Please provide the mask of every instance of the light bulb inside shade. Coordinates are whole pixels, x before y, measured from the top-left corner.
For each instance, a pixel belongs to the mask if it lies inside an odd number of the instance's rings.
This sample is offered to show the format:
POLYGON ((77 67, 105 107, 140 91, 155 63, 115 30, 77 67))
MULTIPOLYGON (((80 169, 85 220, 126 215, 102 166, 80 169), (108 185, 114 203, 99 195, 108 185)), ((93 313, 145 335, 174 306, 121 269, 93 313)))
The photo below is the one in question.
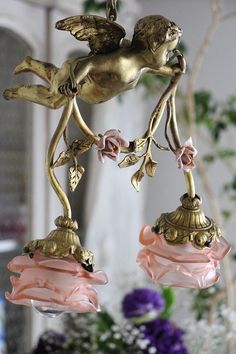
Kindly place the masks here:
POLYGON ((57 305, 53 306, 51 303, 43 302, 35 300, 31 300, 31 304, 34 309, 35 309, 37 313, 39 313, 44 316, 48 318, 55 318, 62 314, 63 314, 64 311, 61 311, 57 305))

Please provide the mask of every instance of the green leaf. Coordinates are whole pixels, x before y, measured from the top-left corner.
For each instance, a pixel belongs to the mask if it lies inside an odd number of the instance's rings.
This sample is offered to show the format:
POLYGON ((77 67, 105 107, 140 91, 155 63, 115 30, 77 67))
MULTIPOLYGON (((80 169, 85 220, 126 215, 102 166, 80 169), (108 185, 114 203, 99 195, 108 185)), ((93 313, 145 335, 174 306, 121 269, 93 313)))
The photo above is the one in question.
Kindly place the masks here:
POLYGON ((227 129, 227 125, 226 122, 224 122, 220 120, 216 122, 215 123, 215 124, 212 130, 212 136, 215 141, 218 142, 220 137, 220 134, 227 129))
POLYGON ((98 337, 100 336, 100 334, 105 332, 110 329, 111 326, 115 324, 114 320, 113 319, 109 314, 108 312, 101 312, 97 314, 97 324, 96 322, 97 331, 96 329, 98 337))
POLYGON ((221 211, 222 214, 225 220, 228 220, 229 219, 231 215, 231 211, 229 210, 224 209, 224 210, 221 211))
POLYGON ((86 0, 84 3, 83 8, 84 6, 84 11, 85 13, 92 12, 98 12, 102 10, 105 10, 106 8, 106 3, 105 1, 101 2, 97 2, 96 0, 86 0))
MULTIPOLYGON (((85 0, 83 5, 84 11, 85 13, 92 12, 96 12, 105 11, 106 9, 106 1, 102 1, 92 0, 85 0)), ((121 4, 120 0, 117 4, 117 10, 119 11, 121 4)))
POLYGON ((175 300, 175 296, 174 291, 172 288, 168 287, 162 287, 162 297, 163 297, 165 302, 165 306, 164 310, 160 313, 160 317, 162 318, 166 318, 167 319, 171 317, 173 309, 173 307, 175 300))
POLYGON ((215 156, 211 154, 207 154, 203 156, 203 160, 207 163, 213 163, 215 159, 215 156))
POLYGON ((220 159, 231 158, 236 156, 236 151, 231 149, 224 149, 226 150, 221 150, 217 152, 217 154, 220 159))
POLYGON ((231 257, 233 261, 236 261, 236 253, 232 253, 234 254, 231 254, 231 257))
POLYGON ((226 118, 229 124, 236 125, 236 96, 230 96, 223 111, 222 112, 222 116, 226 118))
POLYGON ((187 52, 187 47, 186 43, 185 43, 181 41, 181 43, 180 41, 177 47, 177 48, 182 54, 186 54, 187 52))
POLYGON ((214 100, 212 95, 209 91, 203 90, 201 91, 197 91, 194 95, 195 104, 196 116, 196 121, 197 123, 206 125, 209 129, 213 128, 214 124, 214 122, 212 116, 216 111, 217 109, 217 104, 214 100))

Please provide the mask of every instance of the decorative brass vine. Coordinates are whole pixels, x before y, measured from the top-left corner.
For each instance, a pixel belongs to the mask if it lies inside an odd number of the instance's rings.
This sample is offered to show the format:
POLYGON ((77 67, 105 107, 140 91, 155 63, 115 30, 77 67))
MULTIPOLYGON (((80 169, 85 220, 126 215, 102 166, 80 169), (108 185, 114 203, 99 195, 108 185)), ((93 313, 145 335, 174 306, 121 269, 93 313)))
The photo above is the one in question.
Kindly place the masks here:
MULTIPOLYGON (((157 164, 152 155, 152 147, 154 146, 161 150, 175 153, 181 146, 178 132, 175 105, 175 95, 178 84, 187 67, 183 56, 176 48, 183 31, 173 22, 159 15, 146 16, 138 21, 135 26, 132 41, 124 39, 126 33, 123 27, 116 23, 116 0, 107 0, 107 18, 89 15, 73 16, 57 22, 56 29, 68 31, 77 39, 83 41, 88 41, 91 52, 85 57, 66 60, 60 69, 52 64, 36 60, 27 56, 15 69, 15 74, 26 72, 32 72, 47 82, 50 86, 34 85, 21 85, 5 90, 4 95, 5 99, 23 99, 46 106, 52 109, 64 108, 59 124, 51 140, 47 156, 46 163, 49 180, 63 207, 64 215, 56 224, 58 228, 44 240, 37 240, 26 245, 25 252, 32 254, 37 248, 47 256, 60 257, 71 254, 90 270, 93 263, 91 252, 82 247, 74 232, 77 227, 71 219, 71 208, 66 194, 63 190, 55 174, 55 169, 68 163, 72 163, 69 169, 69 184, 71 191, 75 190, 84 172, 84 168, 78 164, 78 157, 100 143, 101 134, 96 134, 87 126, 80 113, 76 100, 76 96, 91 104, 104 102, 121 93, 135 87, 143 73, 170 77, 169 84, 159 100, 150 118, 147 130, 142 137, 137 138, 130 142, 128 147, 121 146, 121 152, 127 154, 118 166, 124 168, 135 165, 141 162, 139 169, 133 174, 131 181, 137 192, 145 174, 150 177, 154 176, 157 168, 157 164), (67 126, 72 115, 78 127, 84 133, 84 138, 68 143, 66 133, 67 126), (166 110, 167 114, 165 128, 165 136, 168 147, 161 146, 154 137, 166 110), (55 151, 62 136, 66 144, 66 148, 55 160, 55 151), (63 242, 63 232, 66 236, 63 242)), ((191 172, 185 172, 188 196, 194 199, 195 195, 194 181, 191 172)))

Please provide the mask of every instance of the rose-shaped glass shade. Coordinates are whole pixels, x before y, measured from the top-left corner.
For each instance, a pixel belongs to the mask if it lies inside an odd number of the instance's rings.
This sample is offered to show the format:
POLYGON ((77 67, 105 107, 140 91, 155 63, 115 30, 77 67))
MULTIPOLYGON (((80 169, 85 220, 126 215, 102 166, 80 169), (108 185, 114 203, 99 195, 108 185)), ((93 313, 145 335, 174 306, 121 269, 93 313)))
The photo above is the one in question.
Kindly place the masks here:
POLYGON ((127 147, 129 146, 129 142, 124 139, 121 135, 119 130, 113 129, 106 131, 104 135, 101 136, 100 140, 97 145, 98 153, 98 157, 101 162, 104 162, 104 158, 107 157, 115 161, 117 161, 119 157, 120 152, 122 145, 123 147, 127 147))
POLYGON ((13 272, 19 274, 19 276, 11 276, 12 290, 11 294, 6 292, 6 299, 16 304, 30 306, 34 307, 40 312, 53 318, 63 312, 95 312, 100 310, 97 294, 96 290, 92 286, 93 284, 102 285, 107 283, 107 277, 103 271, 91 272, 86 271, 72 256, 61 259, 55 259, 42 256, 39 252, 35 252, 34 257, 24 256, 16 256, 8 265, 8 269, 13 272))
POLYGON ((150 226, 146 225, 142 228, 140 235, 140 241, 144 248, 138 253, 137 261, 146 274, 151 278, 153 282, 171 286, 190 288, 206 288, 214 284, 218 281, 220 276, 218 272, 220 267, 219 262, 229 251, 230 247, 226 240, 222 236, 218 242, 217 241, 213 242, 210 248, 205 248, 201 250, 195 248, 189 243, 182 245, 171 245, 166 242, 163 235, 159 234, 153 233, 150 226))

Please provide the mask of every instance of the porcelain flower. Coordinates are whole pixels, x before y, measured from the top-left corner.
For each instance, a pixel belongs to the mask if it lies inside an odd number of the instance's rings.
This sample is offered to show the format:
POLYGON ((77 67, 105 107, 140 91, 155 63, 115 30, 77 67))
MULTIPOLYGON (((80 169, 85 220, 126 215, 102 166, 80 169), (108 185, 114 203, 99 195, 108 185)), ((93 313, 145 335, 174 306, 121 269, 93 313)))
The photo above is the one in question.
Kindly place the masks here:
POLYGON ((167 243, 162 234, 157 234, 151 231, 151 226, 145 225, 142 229, 140 235, 140 241, 144 248, 138 253, 137 261, 146 274, 155 282, 165 285, 189 288, 206 288, 212 285, 218 281, 220 276, 218 272, 219 268, 219 261, 229 252, 230 247, 225 239, 221 236, 219 242, 213 242, 210 248, 204 248, 203 250, 199 250, 193 247, 191 243, 188 243, 184 245, 171 245, 167 243))
POLYGON ((86 271, 72 256, 61 259, 50 258, 43 256, 38 252, 35 252, 34 257, 24 256, 16 256, 8 265, 8 269, 13 272, 19 274, 19 276, 12 276, 10 278, 13 288, 11 294, 7 291, 5 295, 8 300, 16 304, 31 306, 41 309, 41 312, 51 312, 55 311, 62 312, 96 312, 100 309, 96 290, 92 286, 92 284, 107 284, 107 278, 103 271, 91 272, 86 271))
POLYGON ((180 168, 186 171, 188 171, 194 168, 195 167, 195 163, 194 159, 197 154, 197 151, 192 142, 192 138, 190 137, 184 144, 182 147, 176 150, 176 159, 178 164, 178 168, 180 168))
POLYGON ((101 162, 104 162, 104 157, 107 157, 115 161, 117 161, 118 160, 120 151, 122 146, 127 147, 129 146, 129 142, 124 139, 120 134, 120 131, 115 129, 111 129, 111 130, 106 131, 104 135, 101 136, 100 140, 97 145, 98 153, 98 157, 101 162))

